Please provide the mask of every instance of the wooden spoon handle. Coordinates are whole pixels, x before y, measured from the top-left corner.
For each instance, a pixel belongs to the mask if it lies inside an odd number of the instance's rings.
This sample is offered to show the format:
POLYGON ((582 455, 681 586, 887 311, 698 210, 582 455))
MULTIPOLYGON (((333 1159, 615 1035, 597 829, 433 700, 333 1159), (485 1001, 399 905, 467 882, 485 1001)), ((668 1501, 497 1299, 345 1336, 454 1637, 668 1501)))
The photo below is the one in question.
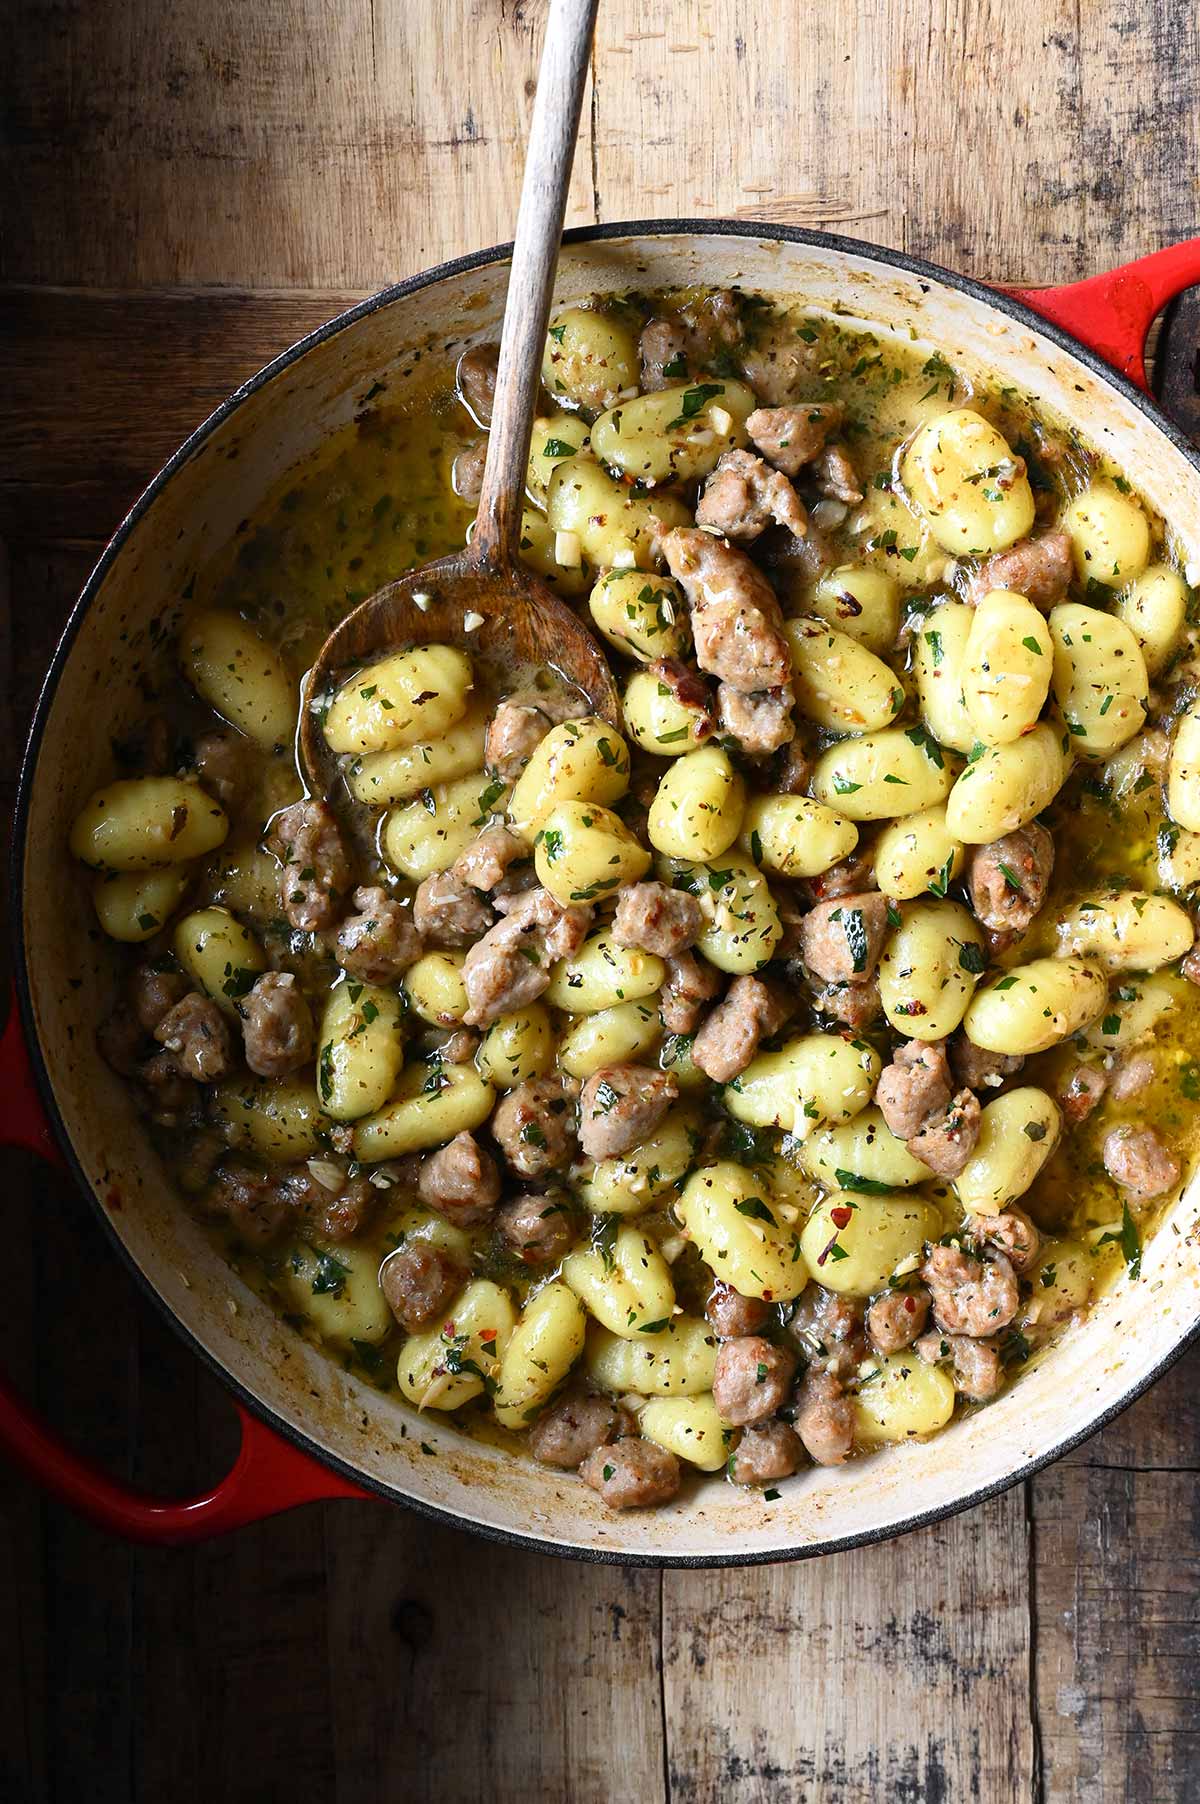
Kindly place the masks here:
POLYGON ((532 424, 540 380, 542 357, 598 0, 551 0, 532 120, 506 302, 487 456, 472 546, 473 562, 511 565, 517 558, 532 424))

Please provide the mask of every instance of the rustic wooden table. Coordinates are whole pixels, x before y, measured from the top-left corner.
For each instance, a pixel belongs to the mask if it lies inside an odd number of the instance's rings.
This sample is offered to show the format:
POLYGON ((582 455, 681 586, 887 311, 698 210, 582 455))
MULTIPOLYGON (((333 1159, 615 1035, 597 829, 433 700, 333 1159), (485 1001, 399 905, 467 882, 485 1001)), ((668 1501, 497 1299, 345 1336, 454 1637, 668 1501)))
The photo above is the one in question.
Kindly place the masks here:
MULTIPOLYGON (((114 1544, 7 1476, 0 1553, 0 1779, 2 1799, 221 1801, 511 1801, 901 1804, 1046 1800, 1117 1804, 1200 1799, 1199 1355, 1191 1355, 1123 1420, 1026 1486, 896 1545, 776 1569, 660 1576, 505 1552, 375 1503, 317 1506, 188 1553, 147 1553, 114 1544)), ((350 299, 443 258, 509 236, 544 7, 536 0, 22 0, 9 27, 0 533, 7 546, 11 602, 2 780, 11 800, 17 748, 51 644, 98 547, 159 461, 239 378, 350 299)), ((1165 0, 1051 0, 928 6, 917 0, 603 2, 570 223, 654 215, 762 217, 855 233, 994 278, 1051 283, 1110 265, 1196 230, 1200 55, 1194 11, 1165 0)), ((69 1187, 10 1157, 0 1356, 55 1423, 110 1466, 147 1484, 181 1490, 217 1476, 234 1438, 229 1403, 132 1288, 69 1187)))

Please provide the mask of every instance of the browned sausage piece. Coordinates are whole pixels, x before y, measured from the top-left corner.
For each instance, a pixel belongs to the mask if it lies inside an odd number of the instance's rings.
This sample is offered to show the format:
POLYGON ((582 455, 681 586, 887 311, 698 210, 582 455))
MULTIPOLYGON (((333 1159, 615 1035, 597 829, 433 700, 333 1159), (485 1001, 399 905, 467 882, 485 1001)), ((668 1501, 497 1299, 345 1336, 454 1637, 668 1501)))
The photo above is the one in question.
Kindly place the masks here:
POLYGON ((138 1023, 145 1033, 152 1034, 165 1015, 188 992, 188 979, 179 971, 172 969, 160 970, 150 964, 142 964, 135 968, 131 981, 130 994, 133 1011, 138 1023))
POLYGON ((565 1470, 578 1468, 583 1460, 596 1449, 628 1436, 637 1437, 637 1424, 631 1413, 608 1397, 572 1386, 541 1415, 529 1431, 528 1446, 534 1458, 542 1464, 565 1470))
POLYGON ((491 1131, 509 1167, 521 1177, 536 1178, 548 1172, 564 1168, 572 1155, 574 1138, 571 1106, 559 1076, 546 1076, 526 1080, 500 1100, 492 1117, 491 1131))
POLYGON ((764 1420, 774 1415, 786 1400, 796 1367, 795 1355, 758 1335, 722 1340, 717 1354, 713 1383, 713 1400, 719 1413, 726 1422, 739 1426, 764 1420))
POLYGON ((870 849, 856 852, 809 881, 809 887, 815 900, 823 902, 869 890, 873 876, 873 855, 870 849))
POLYGON ((880 1354, 886 1355, 898 1352, 913 1344, 925 1330, 930 1310, 930 1296, 923 1290, 885 1292, 869 1306, 866 1319, 867 1331, 872 1344, 880 1354))
POLYGON ((811 1284, 803 1293, 788 1323, 788 1332, 800 1348, 811 1370, 829 1370, 843 1380, 850 1377, 867 1353, 863 1306, 858 1300, 827 1291, 817 1284, 811 1284))
POLYGON ((954 1245, 932 1246, 921 1273, 931 1292, 935 1319, 943 1331, 979 1339, 997 1332, 1011 1323, 1019 1304, 1019 1292, 1015 1273, 1007 1258, 999 1254, 986 1261, 977 1260, 954 1245))
POLYGON ((418 885, 413 906, 413 920, 416 931, 423 941, 442 946, 458 947, 471 946, 488 932, 495 918, 491 906, 451 868, 428 876, 418 885))
POLYGON ((1038 1229, 1025 1211, 1011 1203, 1005 1210, 994 1215, 971 1218, 964 1225, 964 1229, 971 1237, 995 1248, 1004 1254, 1016 1272, 1024 1273, 1035 1264, 1040 1250, 1041 1236, 1038 1229))
POLYGON ((356 912, 347 916, 339 929, 333 949, 337 962, 351 977, 377 985, 390 985, 422 955, 423 945, 410 913, 378 886, 359 886, 351 897, 356 912))
POLYGON ((144 1111, 151 1120, 164 1127, 176 1127, 196 1107, 199 1095, 197 1084, 182 1068, 175 1053, 165 1049, 147 1060, 136 1069, 144 1111))
POLYGON ((271 1077, 287 1075, 307 1063, 312 1054, 314 1033, 311 1012, 307 1001, 291 972, 268 972, 259 977, 241 1004, 246 1063, 256 1075, 271 1077))
POLYGON ((906 1141, 917 1134, 926 1118, 949 1104, 951 1093, 950 1077, 944 1043, 910 1041, 897 1046, 890 1065, 883 1070, 878 1081, 875 1099, 891 1132, 906 1141))
POLYGON ((917 1341, 915 1351, 927 1364, 939 1364, 948 1359, 953 1361, 953 1382, 957 1392, 973 1401, 988 1401, 1004 1387, 1004 1370, 998 1346, 990 1340, 945 1334, 934 1328, 917 1341))
POLYGON ((796 475, 803 466, 814 461, 823 449, 830 434, 839 428, 844 418, 844 408, 840 402, 786 405, 756 409, 747 418, 746 427, 749 438, 774 467, 790 477, 796 475))
POLYGON ((1076 1125, 1087 1119, 1103 1099, 1108 1083, 1107 1073, 1100 1067, 1079 1064, 1070 1069, 1058 1088, 1058 1102, 1069 1124, 1076 1125))
POLYGON ((745 975, 735 978, 722 1002, 713 1010, 697 1033, 692 1048, 693 1063, 716 1083, 728 1083, 748 1066, 757 1052, 760 1041, 779 1031, 793 1009, 780 987, 753 976, 745 975))
POLYGON ((389 1255, 382 1265, 379 1276, 380 1287, 395 1319, 408 1333, 416 1333, 430 1326, 440 1318, 466 1281, 467 1269, 444 1249, 414 1240, 389 1255))
POLYGON ((266 842, 267 848, 280 862, 278 886, 281 909, 292 927, 301 931, 318 931, 333 925, 351 882, 351 863, 333 812, 323 800, 302 800, 285 809, 272 820, 266 842))
POLYGON ((1046 612, 1065 596, 1074 574, 1073 543, 1065 529, 1056 528, 1036 537, 1022 540, 987 559, 969 583, 969 599, 976 603, 993 590, 1009 590, 1023 595, 1036 607, 1046 612))
POLYGON ((831 1371, 810 1368, 795 1393, 795 1429, 811 1459, 817 1464, 831 1466, 843 1463, 853 1449, 855 1414, 853 1399, 846 1394, 841 1379, 831 1371))
POLYGON ((598 1160, 616 1157, 641 1144, 653 1132, 679 1094, 678 1081, 670 1074, 650 1067, 633 1064, 619 1064, 602 1068, 587 1078, 580 1097, 580 1145, 587 1157, 598 1160))
POLYGON ((689 348, 690 335, 685 325, 677 319, 657 317, 648 321, 642 331, 639 342, 641 369, 640 387, 643 393, 654 392, 688 379, 690 372, 689 348))
POLYGON ((770 1306, 760 1298, 744 1296, 727 1283, 717 1278, 707 1299, 705 1307, 706 1317, 720 1338, 731 1339, 756 1334, 770 1319, 770 1306))
POLYGON ((717 701, 719 722, 724 731, 738 741, 742 751, 747 757, 760 758, 771 755, 792 740, 796 730, 792 715, 795 699, 792 689, 787 687, 748 694, 722 681, 718 688, 717 701))
POLYGON ((546 890, 540 887, 512 897, 498 898, 497 905, 505 915, 467 953, 462 974, 471 1007, 464 1019, 467 1025, 481 1027, 537 998, 548 985, 553 963, 576 953, 584 938, 593 913, 589 906, 562 907, 546 890))
POLYGON ((720 974, 704 960, 689 951, 666 959, 667 975, 659 997, 662 1017, 668 1032, 680 1035, 692 1034, 700 1018, 703 1005, 720 993, 722 982, 720 974))
POLYGON ((551 729, 551 720, 542 710, 531 704, 507 700, 499 705, 486 730, 484 760, 488 769, 510 783, 517 779, 539 744, 551 729))
POLYGON ((662 658, 652 661, 647 667, 647 672, 655 678, 662 693, 669 692, 680 705, 699 712, 700 717, 691 721, 689 745, 698 746, 715 731, 716 721, 709 687, 702 676, 678 658, 662 658))
POLYGON ((696 657, 699 667, 744 692, 783 688, 792 680, 791 652, 781 630, 782 622, 778 601, 765 576, 746 555, 699 528, 675 528, 664 536, 661 549, 672 573, 683 586, 689 602, 696 657))
POLYGON ((422 1159, 417 1187, 422 1200, 457 1226, 469 1226, 489 1219, 500 1194, 500 1177, 494 1161, 468 1131, 460 1133, 444 1147, 422 1159))
POLYGON ((318 1232, 323 1238, 338 1243, 350 1240, 369 1224, 381 1196, 381 1191, 367 1179, 361 1177, 347 1178, 335 1192, 326 1191, 326 1200, 319 1216, 318 1232))
POLYGON ((488 446, 487 438, 481 437, 471 441, 457 452, 452 463, 451 480, 455 494, 468 503, 477 503, 480 496, 488 446))
POLYGON ((456 374, 457 387, 461 399, 477 423, 485 427, 490 425, 493 405, 499 353, 498 345, 486 343, 468 349, 460 356, 456 374))
POLYGON ((177 1061, 183 1073, 200 1084, 212 1084, 227 1075, 234 1062, 232 1037, 225 1016, 212 1000, 197 991, 186 995, 163 1016, 154 1032, 154 1037, 177 1061))
POLYGON ((679 1462, 674 1454, 652 1442, 633 1436, 598 1447, 586 1456, 579 1469, 581 1478, 612 1508, 647 1507, 666 1502, 678 1492, 681 1477, 679 1462))
POLYGON ((729 1472, 734 1482, 740 1485, 760 1488, 774 1483, 795 1473, 803 1461, 804 1453, 803 1443, 793 1428, 783 1421, 776 1420, 750 1425, 744 1431, 729 1464, 729 1472))
POLYGON ((1110 1093, 1114 1100, 1124 1101, 1139 1093, 1153 1081, 1155 1074, 1154 1060, 1147 1054, 1131 1054, 1122 1059, 1115 1067, 1110 1076, 1110 1093))
POLYGON ((570 1248, 575 1232, 571 1216, 563 1201, 546 1194, 521 1196, 506 1204, 498 1211, 495 1225, 503 1241, 526 1265, 537 1266, 557 1262, 570 1248))
MULTIPOLYGON (((793 739, 786 744, 775 770, 771 787, 777 793, 802 796, 807 794, 814 767, 814 761, 808 748, 798 739, 793 739)), ((863 887, 859 883, 851 887, 863 887)))
POLYGON ((494 823, 482 831, 457 859, 451 868, 456 881, 476 891, 491 892, 502 882, 510 866, 528 858, 528 847, 502 824, 494 823))
POLYGON ((787 528, 802 538, 807 530, 807 514, 786 475, 768 465, 763 458, 743 450, 732 450, 723 454, 706 482, 694 512, 697 525, 711 528, 740 543, 753 542, 772 522, 787 528))
POLYGON ((1003 1055, 976 1047, 961 1028, 951 1038, 948 1045, 948 1054, 955 1079, 960 1087, 976 1090, 998 1088, 1006 1079, 1020 1071, 1025 1063, 1023 1055, 1003 1055))
POLYGON ((868 983, 825 986, 814 995, 814 1006, 820 1011, 856 1031, 867 1026, 878 1018, 882 1011, 881 995, 877 979, 873 977, 868 983))
POLYGON ((945 1109, 927 1116, 914 1136, 907 1140, 908 1150, 940 1177, 951 1180, 959 1175, 972 1155, 981 1130, 981 1106, 972 1090, 964 1089, 956 1094, 945 1109))
POLYGON ((1035 821, 989 844, 971 850, 966 873, 972 908, 980 923, 991 931, 1021 933, 1027 928, 1044 903, 1054 863, 1054 846, 1050 833, 1035 821))
POLYGON ((234 732, 213 731, 198 738, 193 749, 193 763, 202 787, 217 799, 228 812, 235 811, 246 793, 249 773, 249 746, 247 740, 234 732))
POLYGON ((818 903, 804 919, 801 929, 801 955, 807 968, 825 983, 866 983, 874 976, 888 924, 888 899, 877 891, 865 891, 818 903))
POLYGON ((262 1245, 273 1239, 283 1224, 287 1211, 286 1201, 278 1184, 238 1161, 230 1160, 217 1169, 212 1185, 204 1199, 205 1206, 214 1213, 226 1216, 237 1233, 249 1244, 262 1245))
POLYGON ((699 904, 691 895, 656 881, 629 884, 620 892, 612 929, 613 937, 618 944, 639 949, 664 958, 672 957, 694 944, 705 927, 704 916, 699 904))
POLYGON ((815 474, 819 491, 823 496, 851 505, 862 502, 863 494, 853 462, 845 445, 838 441, 825 447, 815 461, 815 474))
POLYGON ((1108 1174, 1137 1200, 1149 1200, 1173 1190, 1179 1182, 1181 1168, 1179 1160, 1153 1128, 1124 1126, 1113 1130, 1106 1136, 1103 1146, 1103 1163, 1108 1174))

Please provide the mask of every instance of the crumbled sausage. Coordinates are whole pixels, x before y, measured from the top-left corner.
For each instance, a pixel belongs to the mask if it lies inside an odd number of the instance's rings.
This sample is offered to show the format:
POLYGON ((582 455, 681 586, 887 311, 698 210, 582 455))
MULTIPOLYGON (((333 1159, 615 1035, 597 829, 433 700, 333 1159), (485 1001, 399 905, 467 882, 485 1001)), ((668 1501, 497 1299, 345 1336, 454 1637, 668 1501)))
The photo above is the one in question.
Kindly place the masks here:
POLYGON ((458 451, 454 458, 451 471, 451 480, 454 491, 463 501, 473 504, 478 502, 481 492, 488 447, 488 438, 482 437, 472 440, 458 451))
POLYGON ((815 899, 824 902, 869 890, 873 876, 873 855, 868 849, 855 853, 809 880, 809 887, 815 899))
POLYGON ((971 1218, 964 1226, 971 1237, 997 1249, 1004 1254, 1016 1272, 1025 1273, 1036 1263, 1042 1238, 1026 1211, 1010 1203, 1006 1209, 996 1214, 971 1218))
POLYGON ((699 904, 691 895, 656 881, 648 881, 628 885, 620 892, 612 929, 613 938, 619 945, 637 948, 663 958, 675 956, 694 944, 705 928, 704 916, 699 904))
POLYGON ((927 1364, 939 1364, 949 1358, 953 1363, 953 1382, 957 1392, 973 1401, 989 1401, 1004 1385, 1004 1370, 998 1346, 992 1340, 945 1334, 934 1328, 916 1343, 916 1352, 927 1364))
POLYGON ((882 1011, 881 995, 877 978, 873 977, 868 983, 852 983, 824 987, 814 995, 814 1005, 816 1009, 855 1031, 859 1031, 876 1020, 882 1011))
POLYGON ((1065 596, 1074 573, 1073 543, 1069 533, 1060 527, 1038 536, 1022 540, 985 560, 969 584, 969 600, 977 602, 994 590, 1015 591, 1045 613, 1065 596))
POLYGON ((568 1210, 562 1200, 546 1194, 532 1194, 517 1198, 503 1206, 498 1212, 495 1225, 504 1243, 527 1265, 537 1266, 555 1263, 570 1249, 575 1230, 568 1210))
POLYGON ((788 1332, 798 1345, 810 1367, 831 1372, 843 1380, 850 1377, 867 1353, 862 1305, 857 1300, 828 1291, 815 1284, 805 1290, 788 1323, 788 1332))
POLYGON ((491 421, 500 348, 496 344, 486 343, 471 348, 464 352, 458 362, 456 377, 458 392, 462 401, 478 424, 487 428, 491 421))
POLYGON ((544 889, 539 887, 511 898, 500 898, 497 904, 505 915, 468 950, 462 973, 470 1004, 465 1020, 471 1026, 484 1027, 503 1014, 523 1007, 542 993, 549 983, 553 963, 573 955, 582 943, 593 911, 588 906, 563 907, 544 889))
POLYGON ((716 1083, 728 1083, 748 1066, 755 1055, 761 1040, 777 1032, 792 1011, 790 1002, 779 987, 754 976, 745 975, 735 978, 722 1002, 712 1011, 696 1035, 692 1049, 692 1062, 716 1083))
POLYGON ((888 924, 888 899, 878 891, 864 891, 818 903, 805 918, 801 930, 801 954, 807 968, 825 983, 866 983, 874 976, 888 924))
POLYGON ((1069 1124, 1078 1125, 1089 1117, 1102 1100, 1108 1085, 1108 1074, 1099 1066, 1078 1064, 1069 1069, 1058 1089, 1058 1102, 1069 1124))
POLYGON ((775 793, 805 796, 813 773, 814 763, 810 751, 800 739, 794 737, 784 747, 774 773, 772 787, 775 793))
POLYGON ((1001 1253, 983 1262, 953 1245, 932 1246, 921 1273, 932 1294, 935 1320, 940 1328, 951 1334, 962 1334, 975 1338, 986 1337, 1009 1325, 1016 1313, 1019 1301, 1018 1283, 1011 1264, 1001 1253))
POLYGON ((595 1448, 580 1465, 580 1476, 612 1508, 648 1507, 666 1502, 677 1493, 680 1483, 680 1465, 674 1454, 652 1442, 632 1436, 595 1448))
POLYGON ((755 540, 773 522, 803 537, 807 529, 807 514, 787 477, 757 456, 742 449, 725 452, 706 482, 694 512, 697 525, 711 528, 742 544, 755 540))
POLYGON ((451 869, 429 875, 418 885, 413 906, 413 920, 416 931, 422 940, 442 946, 460 947, 471 946, 485 935, 494 921, 493 908, 451 869))
POLYGON ((689 374, 689 332, 681 320, 656 316, 648 321, 641 333, 639 343, 641 370, 640 387, 644 393, 655 392, 687 379, 689 374))
POLYGON ((679 1094, 677 1079, 661 1070, 630 1063, 606 1066, 587 1078, 580 1099, 580 1145, 586 1156, 598 1160, 620 1156, 646 1139, 653 1132, 679 1094))
POLYGON ((332 925, 339 911, 339 905, 351 884, 351 863, 333 812, 324 801, 304 799, 283 810, 272 821, 266 842, 268 850, 281 862, 278 884, 281 907, 291 927, 301 931, 319 931, 332 925))
POLYGON ((311 1058, 313 1043, 313 1023, 309 1006, 292 973, 268 972, 258 978, 241 1005, 246 1062, 252 1072, 263 1077, 283 1076, 298 1069, 311 1058))
POLYGON ((853 462, 845 445, 838 441, 824 447, 814 462, 817 486, 822 496, 851 505, 863 501, 863 494, 853 462))
POLYGON ((560 1077, 548 1076, 526 1080, 500 1100, 492 1117, 491 1131, 509 1167, 521 1177, 534 1178, 566 1166, 573 1150, 574 1134, 571 1108, 560 1077))
POLYGON ((245 796, 249 769, 246 740, 236 733, 216 731, 202 735, 196 742, 193 751, 193 764, 202 787, 219 801, 227 812, 235 811, 245 796))
POLYGON ((435 1324, 466 1282, 467 1269, 445 1249, 413 1239, 389 1255, 380 1269, 379 1286, 396 1322, 409 1333, 417 1333, 435 1324))
POLYGON ((742 1295, 726 1282, 716 1279, 706 1301, 705 1312, 708 1320, 720 1338, 727 1339, 756 1334, 770 1319, 770 1306, 760 1298, 742 1295))
POLYGON ((455 861, 451 869, 457 882, 476 891, 492 892, 500 885, 511 865, 528 858, 528 847, 501 823, 496 822, 485 828, 455 861))
POLYGON ((501 702, 486 729, 484 760, 488 769, 509 783, 515 781, 542 740, 551 729, 551 720, 538 706, 509 699, 501 702))
POLYGON ((235 1230, 248 1244, 265 1245, 279 1233, 287 1214, 287 1205, 279 1186, 259 1172, 236 1160, 230 1160, 216 1170, 213 1183, 204 1200, 206 1207, 213 1213, 227 1217, 235 1230))
POLYGON ((901 1351, 914 1343, 925 1330, 930 1310, 930 1297, 923 1289, 890 1291, 876 1298, 869 1307, 866 1319, 867 1330, 871 1343, 880 1354, 887 1355, 901 1351))
POLYGON ((966 873, 972 908, 980 923, 992 931, 1020 933, 1026 929, 1044 903, 1054 863, 1054 846, 1050 833, 1037 822, 1031 822, 991 844, 975 847, 969 856, 966 873))
POLYGON ((785 1402, 796 1367, 795 1355, 759 1335, 723 1339, 717 1353, 713 1382, 713 1399, 719 1413, 725 1421, 737 1426, 762 1421, 773 1415, 785 1402))
POLYGON ((479 1035, 469 1029, 457 1028, 440 1043, 438 1054, 445 1065, 466 1064, 473 1058, 481 1043, 479 1035))
POLYGON ((1179 1160, 1153 1128, 1122 1126, 1111 1131, 1104 1140, 1102 1153, 1104 1166, 1109 1175, 1137 1201, 1150 1200, 1173 1190, 1179 1182, 1181 1168, 1179 1160))
POLYGON ((369 1223, 376 1210, 381 1193, 367 1178, 361 1176, 353 1178, 345 1177, 335 1191, 328 1191, 318 1218, 318 1232, 322 1238, 337 1243, 348 1241, 361 1232, 369 1223))
POLYGON ((742 374, 760 401, 772 406, 781 406, 793 401, 799 387, 810 378, 815 361, 815 348, 791 336, 759 333, 755 345, 743 353, 741 360, 742 374))
POLYGON ((1120 1061, 1114 1068, 1110 1076, 1109 1091, 1115 1101, 1125 1101, 1139 1093, 1153 1081, 1155 1074, 1154 1060, 1147 1054, 1132 1054, 1120 1061))
POLYGON ((760 408, 750 414, 746 422, 746 430, 752 442, 774 467, 791 478, 820 455, 830 434, 840 426, 844 417, 844 409, 840 402, 827 403, 807 403, 760 408))
POLYGON ((812 1460, 825 1467, 843 1463, 852 1450, 855 1421, 854 1400, 846 1394, 842 1381, 834 1372, 810 1367, 795 1393, 795 1430, 812 1460))
POLYGON ((788 687, 748 694, 723 681, 718 687, 717 706, 720 725, 725 732, 737 740, 742 751, 747 757, 758 758, 769 756, 793 739, 796 731, 792 713, 795 703, 794 691, 788 687))
POLYGON ((1025 1063, 1023 1055, 1006 1055, 988 1051, 975 1045, 967 1036, 964 1030, 959 1029, 948 1043, 949 1061, 958 1086, 975 1090, 998 1088, 1006 1079, 1020 1071, 1025 1063))
POLYGON ((184 996, 162 1018, 154 1031, 154 1037, 177 1061, 183 1073, 200 1084, 212 1084, 227 1075, 234 1062, 232 1036, 225 1017, 213 1001, 197 990, 184 996))
POLYGON ((927 1116, 915 1134, 907 1140, 908 1150, 940 1177, 951 1180, 961 1173, 971 1156, 979 1137, 981 1125, 981 1107, 973 1091, 965 1088, 953 1096, 946 1108, 927 1116))
POLYGON ((353 978, 376 985, 391 985, 422 955, 423 945, 410 913, 378 886, 359 886, 351 897, 356 912, 347 916, 339 929, 333 949, 338 964, 353 978))
POLYGON ((916 1135, 927 1117, 946 1107, 951 1097, 950 1076, 944 1043, 909 1041, 898 1046, 889 1065, 883 1070, 878 1081, 875 1099, 891 1132, 905 1141, 916 1135))
POLYGON ((779 604, 768 582, 747 555, 698 528, 676 528, 664 535, 662 550, 672 574, 682 583, 690 605, 696 659, 701 669, 746 692, 786 687, 792 675, 790 651, 783 634, 779 604))
POLYGON ((637 1424, 631 1413, 608 1397, 573 1386, 544 1411, 529 1431, 528 1448, 538 1463, 565 1470, 578 1468, 584 1459, 596 1449, 625 1437, 637 1437, 637 1424))
POLYGON ((700 1019, 704 1004, 720 993, 723 979, 714 968, 701 958, 689 951, 666 959, 667 973, 659 998, 662 1017, 667 1031, 673 1034, 686 1035, 694 1031, 700 1019))
POLYGON ((785 1422, 777 1420, 752 1424, 745 1429, 729 1464, 730 1476, 736 1484, 760 1488, 777 1482, 795 1473, 803 1461, 804 1453, 803 1443, 793 1428, 785 1422))
POLYGON ((715 731, 716 720, 709 688, 702 676, 678 658, 663 658, 652 661, 647 667, 647 673, 652 675, 663 689, 668 690, 678 703, 694 712, 694 717, 690 724, 689 747, 699 746, 715 731))
POLYGON ((160 970, 149 964, 142 964, 135 968, 131 982, 130 995, 133 1012, 143 1032, 152 1034, 166 1014, 188 991, 188 980, 183 973, 172 969, 160 970))
POLYGON ((421 1161, 418 1183, 420 1198, 456 1226, 469 1226, 489 1219, 500 1194, 500 1178, 495 1162, 468 1131, 462 1131, 441 1149, 428 1155, 421 1161))
POLYGON ((139 1065, 136 1073, 143 1107, 150 1120, 169 1129, 178 1126, 195 1108, 199 1093, 195 1080, 183 1070, 175 1053, 164 1049, 139 1065))

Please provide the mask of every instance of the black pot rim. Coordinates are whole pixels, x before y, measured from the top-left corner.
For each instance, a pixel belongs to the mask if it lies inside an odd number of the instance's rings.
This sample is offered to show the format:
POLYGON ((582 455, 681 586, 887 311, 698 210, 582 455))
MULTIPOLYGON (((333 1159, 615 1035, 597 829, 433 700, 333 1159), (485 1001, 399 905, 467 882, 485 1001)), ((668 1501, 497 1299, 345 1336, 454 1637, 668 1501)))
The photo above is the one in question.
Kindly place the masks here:
MULTIPOLYGON (((792 1562, 880 1543, 971 1509, 1032 1477, 1107 1426, 1164 1375, 1200 1336, 1199 1318, 1155 1367, 1111 1404, 1045 1452, 953 1501, 917 1510, 900 1522, 800 1547, 727 1554, 635 1554, 542 1539, 467 1518, 403 1492, 327 1450, 276 1413, 214 1356, 168 1304, 117 1233, 78 1157, 65 1124, 36 1029, 29 976, 22 892, 26 841, 38 755, 55 692, 87 612, 110 569, 146 512, 184 463, 251 397, 311 350, 368 315, 441 281, 507 260, 512 245, 503 244, 448 261, 381 290, 299 339, 236 389, 183 442, 130 508, 92 570, 63 630, 40 691, 20 769, 9 870, 14 986, 28 1053, 42 1104, 71 1174, 88 1197, 104 1233, 141 1290, 196 1356, 248 1411, 296 1448, 365 1490, 434 1521, 509 1547, 597 1563, 656 1569, 718 1569, 792 1562)), ((673 219, 623 221, 568 230, 562 239, 567 246, 634 237, 729 237, 806 245, 864 259, 903 271, 931 287, 949 287, 1003 314, 1066 351, 1135 408, 1200 472, 1200 454, 1151 399, 1080 341, 1005 292, 909 255, 845 236, 759 221, 673 219)))

